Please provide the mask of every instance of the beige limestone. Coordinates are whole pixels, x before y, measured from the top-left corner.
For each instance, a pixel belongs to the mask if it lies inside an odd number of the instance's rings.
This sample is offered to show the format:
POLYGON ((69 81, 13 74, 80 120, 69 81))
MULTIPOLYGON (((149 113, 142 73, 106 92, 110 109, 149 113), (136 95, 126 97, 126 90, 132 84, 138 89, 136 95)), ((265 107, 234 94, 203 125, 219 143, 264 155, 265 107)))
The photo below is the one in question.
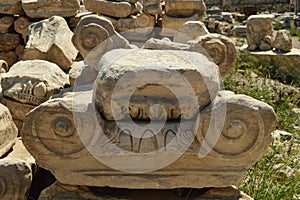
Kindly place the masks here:
POLYGON ((145 3, 143 9, 143 13, 154 15, 160 15, 162 12, 162 7, 160 3, 160 0, 158 0, 158 2, 151 5, 145 6, 145 3))
POLYGON ((5 105, 0 104, 0 157, 1 157, 11 149, 11 148, 15 143, 17 138, 18 132, 18 130, 14 123, 10 112, 7 107, 3 106, 5 105))
POLYGON ((35 107, 34 105, 26 104, 12 100, 13 99, 6 98, 2 95, 1 94, 0 101, 1 103, 7 107, 10 111, 13 118, 13 120, 19 131, 21 130, 23 123, 24 116, 31 110, 35 107))
POLYGON ((69 73, 69 81, 71 86, 77 86, 81 85, 92 84, 96 78, 98 73, 94 68, 90 67, 82 61, 78 62, 74 62, 69 73))
POLYGON ((248 18, 247 23, 247 34, 246 32, 247 43, 250 51, 251 49, 252 51, 257 49, 265 51, 273 49, 272 48, 273 28, 272 24, 274 17, 273 15, 253 15, 248 18))
POLYGON ((274 48, 279 51, 285 52, 289 52, 292 48, 292 38, 289 31, 287 30, 281 30, 276 33, 276 34, 274 42, 274 48))
POLYGON ((190 21, 195 21, 200 20, 201 17, 197 14, 195 14, 189 17, 181 18, 171 17, 165 14, 162 17, 162 30, 160 34, 164 36, 174 36, 179 29, 183 26, 185 22, 190 21))
POLYGON ((80 1, 78 0, 22 0, 22 6, 27 16, 31 18, 48 18, 53 16, 56 15, 64 17, 68 17, 75 16, 79 10, 80 8, 80 1))
POLYGON ((87 10, 92 12, 94 13, 101 14, 113 17, 118 17, 123 18, 127 17, 132 14, 134 14, 141 13, 142 9, 142 5, 138 2, 133 4, 125 1, 117 2, 117 1, 97 0, 84 0, 84 4, 87 10))
POLYGON ((165 11, 168 16, 173 17, 179 17, 177 18, 184 17, 190 17, 194 15, 194 14, 198 14, 200 18, 200 19, 204 16, 206 12, 206 8, 205 3, 203 0, 184 0, 186 1, 178 0, 166 0, 165 3, 165 11))
POLYGON ((22 127, 22 122, 25 115, 37 105, 49 99, 53 95, 59 92, 59 89, 64 87, 64 85, 69 83, 68 81, 68 77, 56 64, 41 60, 35 60, 31 61, 21 61, 12 66, 8 73, 2 74, 1 77, 2 96, 0 100, 5 106, 9 108, 15 123, 19 129, 23 128, 22 127))
POLYGON ((162 50, 182 50, 189 51, 191 46, 192 45, 187 44, 177 43, 178 42, 173 42, 168 38, 164 38, 160 40, 161 39, 150 38, 152 39, 147 40, 144 44, 142 48, 145 49, 150 49, 155 50, 153 49, 162 50))
POLYGON ((131 48, 128 41, 126 39, 116 32, 111 22, 107 19, 103 17, 95 15, 89 15, 81 18, 81 19, 76 29, 72 38, 72 42, 86 61, 88 65, 96 69, 103 54, 113 49, 120 48, 131 48))
POLYGON ((237 158, 242 163, 246 163, 251 165, 258 161, 266 150, 272 139, 271 133, 275 130, 277 122, 277 117, 272 107, 265 103, 245 95, 234 95, 234 93, 220 92, 216 99, 212 103, 211 105, 201 112, 199 129, 197 133, 197 138, 200 143, 205 143, 212 148, 211 154, 222 157, 230 157, 233 159, 237 158), (213 123, 220 124, 220 116, 213 117, 212 113, 222 113, 223 108, 226 111, 224 125, 221 130, 222 130, 220 137, 214 146, 212 146, 214 138, 207 138, 207 134, 212 134, 218 132, 219 126, 210 127, 208 123, 213 123), (210 131, 209 128, 213 128, 210 131))
POLYGON ((111 20, 114 26, 119 33, 128 40, 131 41, 143 41, 147 40, 152 33, 155 25, 155 16, 154 16, 147 14, 141 14, 137 15, 131 15, 130 17, 126 18, 121 18, 118 20, 111 20))
POLYGON ((96 88, 95 99, 96 106, 99 112, 102 113, 107 120, 118 120, 127 118, 129 114, 132 118, 143 119, 149 119, 149 109, 152 105, 153 98, 158 98, 161 102, 166 110, 167 114, 167 119, 176 119, 179 117, 175 113, 179 112, 179 106, 176 98, 184 99, 194 94, 186 94, 187 87, 184 81, 180 82, 181 77, 177 77, 179 72, 189 81, 190 86, 194 91, 199 105, 192 105, 192 102, 187 101, 183 103, 186 107, 190 103, 191 108, 187 111, 195 114, 183 113, 182 116, 189 118, 194 117, 197 110, 189 110, 195 108, 202 108, 209 104, 211 100, 215 97, 216 93, 219 89, 219 82, 218 67, 207 59, 204 55, 195 52, 179 51, 172 51, 136 49, 137 50, 117 50, 111 51, 103 56, 99 65, 99 74, 95 84, 96 88), (154 77, 161 80, 159 83, 164 85, 164 79, 166 85, 172 79, 176 85, 172 86, 179 90, 182 96, 177 98, 161 86, 153 86, 148 83, 145 86, 141 85, 136 85, 139 87, 143 86, 143 88, 138 89, 132 97, 133 101, 130 108, 126 105, 126 101, 122 102, 130 90, 125 89, 140 83, 135 81, 137 76, 142 80, 147 80, 147 77, 154 77), (128 76, 119 87, 123 89, 112 100, 113 89, 124 75, 128 76), (111 101, 116 101, 119 107, 124 109, 117 111, 116 118, 114 118, 112 112, 111 101), (140 99, 144 94, 146 97, 148 92, 150 96, 142 100, 140 99))
POLYGON ((183 24, 183 25, 174 36, 174 42, 185 43, 189 41, 189 40, 193 40, 199 37, 204 35, 209 34, 209 32, 205 26, 205 24, 199 21, 188 21, 183 24))
POLYGON ((20 42, 20 38, 19 38, 18 34, 10 33, 4 33, 0 34, 0 51, 7 51, 5 52, 12 50, 17 47, 20 42))
POLYGON ((25 103, 33 105, 38 105, 47 100, 54 94, 56 93, 67 84, 69 83, 67 74, 64 73, 56 64, 41 60, 34 60, 30 61, 21 61, 17 63, 11 67, 8 73, 2 74, 1 79, 1 84, 3 91, 4 96, 13 99, 22 103, 25 103))
POLYGON ((37 22, 30 25, 28 33, 28 40, 26 44, 23 56, 23 60, 33 60, 37 59, 46 60, 55 63, 62 69, 65 71, 68 71, 76 57, 78 52, 72 43, 71 39, 73 35, 72 31, 69 28, 67 23, 63 17, 55 16, 48 19, 37 22))
POLYGON ((33 174, 36 167, 34 158, 30 155, 24 146, 21 140, 17 140, 16 144, 15 144, 11 153, 9 153, 7 157, 0 159, 0 181, 1 185, 0 196, 1 199, 5 199, 16 200, 27 199, 31 186, 33 174))
POLYGON ((0 13, 5 14, 16 15, 20 15, 24 14, 24 12, 22 6, 22 1, 20 0, 1 0, 0 3, 0 13))
POLYGON ((18 18, 14 23, 14 28, 17 33, 21 34, 24 41, 26 41, 27 32, 29 27, 32 23, 33 22, 30 22, 28 18, 22 16, 18 18))
POLYGON ((193 51, 203 52, 203 48, 209 55, 212 60, 219 66, 220 70, 220 74, 223 76, 227 73, 234 67, 236 62, 237 52, 234 42, 229 38, 228 37, 217 34, 206 34, 208 35, 201 36, 196 39, 197 43, 196 43, 192 46, 190 50, 193 51), (201 48, 199 50, 199 46, 200 44, 201 48))
MULTIPOLYGON (((102 119, 100 115, 89 111, 90 107, 92 91, 70 92, 59 98, 50 100, 42 104, 26 115, 23 128, 21 133, 25 146, 32 154, 40 166, 50 170, 61 183, 73 185, 106 186, 121 188, 143 189, 147 188, 160 189, 182 188, 225 187, 241 184, 246 169, 260 158, 271 139, 270 132, 275 128, 276 117, 272 108, 264 103, 242 95, 235 95, 230 92, 221 92, 211 106, 201 112, 199 120, 199 127, 196 139, 192 137, 193 142, 186 152, 171 164, 154 172, 134 173, 128 171, 136 172, 146 170, 175 155, 179 149, 175 148, 166 154, 161 151, 150 155, 146 153, 138 154, 129 154, 131 144, 138 148, 139 138, 133 138, 132 143, 126 132, 120 132, 114 122, 102 119), (205 157, 199 158, 199 149, 202 139, 199 135, 203 135, 209 121, 209 112, 215 112, 215 118, 211 119, 218 124, 212 127, 221 128, 223 136, 217 144, 216 148, 205 157), (219 111, 227 100, 229 115, 223 128, 219 111), (115 170, 102 163, 108 161, 122 167, 123 171, 115 170), (143 165, 143 160, 151 158, 155 157, 155 162, 150 165, 143 165), (137 167, 130 168, 132 163, 128 163, 128 159, 136 158, 134 163, 137 167), (81 106, 74 106, 74 98, 78 99, 81 106), (228 142, 225 136, 231 138, 235 145, 228 142), (242 119, 240 123, 235 117, 235 113, 242 119), (113 149, 112 144, 119 146, 120 150, 113 149), (242 125, 247 116, 246 127, 242 125), (103 137, 104 135, 111 136, 108 140, 103 137), (227 143, 230 147, 221 148, 227 143), (91 155, 100 156, 98 160, 91 155), (250 115, 252 121, 247 123, 250 115), (239 139, 233 139, 241 134, 239 139), (240 130, 250 131, 245 133, 240 130), (251 126, 251 122, 256 125, 251 126)), ((170 140, 179 134, 170 134, 176 130, 176 122, 167 121, 165 129, 171 128, 171 133, 158 132, 152 139, 144 137, 137 152, 144 152, 163 147, 165 139, 170 140), (158 147, 152 142, 155 137, 158 147)), ((188 130, 194 130, 193 120, 183 122, 186 137, 191 137, 188 130)))
POLYGON ((9 29, 12 27, 12 26, 14 22, 14 18, 11 16, 3 16, 5 17, 1 17, 0 20, 0 33, 7 33, 12 30, 9 29))

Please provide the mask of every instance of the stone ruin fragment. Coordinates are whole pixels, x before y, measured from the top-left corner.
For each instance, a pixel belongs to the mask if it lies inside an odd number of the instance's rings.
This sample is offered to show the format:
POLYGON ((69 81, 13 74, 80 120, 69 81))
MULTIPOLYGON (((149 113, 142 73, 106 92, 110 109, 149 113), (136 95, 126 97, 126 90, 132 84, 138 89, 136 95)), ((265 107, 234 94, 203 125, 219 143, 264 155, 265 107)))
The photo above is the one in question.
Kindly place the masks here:
POLYGON ((47 61, 41 60, 34 60, 32 61, 21 61, 12 66, 8 72, 1 74, 1 79, 2 95, 0 100, 3 104, 9 108, 12 114, 14 120, 18 127, 18 128, 22 128, 22 122, 25 114, 38 105, 46 101, 53 95, 59 92, 59 90, 69 83, 68 76, 55 64, 47 61))
MULTIPOLYGON (((229 72, 235 64, 237 53, 233 41, 224 36, 209 33, 204 24, 198 21, 205 15, 206 7, 203 0, 166 0, 162 2, 158 0, 141 1, 137 0, 18 0, 14 1, 0 0, 0 45, 1 85, 2 89, 0 101, 7 107, 0 105, 4 117, 0 119, 0 156, 5 156, 0 162, 0 198, 9 199, 26 199, 28 195, 37 166, 50 170, 58 181, 42 193, 41 199, 61 198, 102 199, 90 189, 105 186, 120 188, 144 189, 202 188, 213 187, 204 194, 203 198, 222 198, 222 191, 229 192, 232 198, 241 198, 241 193, 232 186, 240 183, 247 168, 260 159, 271 139, 270 132, 275 128, 276 116, 273 109, 264 103, 244 95, 236 95, 229 91, 222 91, 220 85, 221 77, 229 72), (19 127, 22 140, 17 139, 18 131, 19 127), (148 80, 145 85, 138 85, 148 80), (162 127, 160 121, 166 122, 162 127)), ((272 41, 270 37, 269 26, 261 27, 256 25, 257 20, 249 32, 251 44, 256 44, 255 48, 269 48, 268 44, 282 44, 289 40, 288 34, 282 32, 272 41), (262 36, 260 32, 268 33, 262 36)), ((282 51, 288 51, 288 45, 276 48, 282 51)))
POLYGON ((264 51, 271 50, 273 47, 273 28, 272 24, 274 17, 273 15, 253 15, 248 18, 247 23, 247 32, 246 37, 247 39, 248 49, 252 51, 258 49, 264 51))
POLYGON ((65 71, 69 70, 73 62, 76 58, 78 51, 73 45, 71 41, 73 34, 64 18, 57 16, 55 16, 50 18, 30 25, 28 32, 28 39, 24 51, 22 58, 24 60, 36 60, 34 59, 46 60, 57 64, 62 69, 65 71))
POLYGON ((53 173, 60 183, 71 185, 106 186, 121 188, 139 188, 166 189, 182 187, 202 188, 207 187, 225 187, 238 184, 242 181, 245 170, 259 160, 271 141, 271 134, 276 124, 276 116, 272 107, 264 103, 244 95, 236 95, 229 91, 221 91, 218 66, 201 53, 196 52, 172 50, 116 49, 105 54, 100 61, 97 78, 94 84, 94 91, 87 88, 65 93, 40 105, 27 114, 24 120, 24 124, 21 134, 25 145, 41 167, 48 169, 53 173), (161 166, 169 158, 175 158, 174 162, 161 166), (158 130, 160 119, 165 119, 165 124, 158 130), (215 142, 216 133, 220 133, 220 137, 215 142), (150 122, 152 126, 145 129, 150 122), (137 126, 132 128, 133 121, 137 126), (148 81, 143 85, 144 80, 148 81))
POLYGON ((248 50, 252 51, 257 50, 266 51, 275 49, 277 51, 285 53, 291 51, 292 47, 292 39, 290 34, 288 30, 281 30, 274 32, 272 24, 274 17, 273 15, 253 15, 248 18, 247 23, 247 30, 246 34, 248 47, 248 50))

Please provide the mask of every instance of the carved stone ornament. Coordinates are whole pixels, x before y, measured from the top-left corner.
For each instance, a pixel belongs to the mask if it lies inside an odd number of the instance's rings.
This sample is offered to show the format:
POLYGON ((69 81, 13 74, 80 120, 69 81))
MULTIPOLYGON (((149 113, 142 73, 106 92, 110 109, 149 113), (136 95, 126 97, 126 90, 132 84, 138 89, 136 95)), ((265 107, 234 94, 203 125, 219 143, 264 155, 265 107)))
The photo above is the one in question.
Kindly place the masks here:
POLYGON ((200 53, 185 51, 166 51, 138 49, 134 50, 119 49, 108 52, 102 57, 94 91, 89 86, 78 88, 72 92, 65 93, 38 106, 26 115, 21 133, 25 145, 41 167, 49 169, 61 184, 117 187, 115 188, 155 189, 221 187, 241 184, 246 169, 259 160, 271 141, 271 132, 275 129, 277 119, 273 109, 269 105, 244 95, 237 95, 228 91, 219 91, 219 79, 217 66, 200 53), (149 80, 134 91, 130 91, 131 86, 149 80), (197 105, 192 105, 191 93, 195 94, 197 105), (206 86, 210 86, 211 98, 208 99, 206 86), (123 102, 130 94, 129 103, 123 102), (181 109, 177 110, 178 100, 181 104, 181 109), (189 84, 184 86, 185 79, 189 84), (163 118, 165 123, 160 126, 163 118))
POLYGON ((68 71, 76 57, 78 52, 74 46, 71 41, 73 34, 64 18, 57 16, 55 16, 48 19, 37 22, 30 25, 28 33, 28 39, 25 48, 23 56, 23 60, 33 60, 37 59, 46 60, 55 63, 62 69, 65 71, 68 71))

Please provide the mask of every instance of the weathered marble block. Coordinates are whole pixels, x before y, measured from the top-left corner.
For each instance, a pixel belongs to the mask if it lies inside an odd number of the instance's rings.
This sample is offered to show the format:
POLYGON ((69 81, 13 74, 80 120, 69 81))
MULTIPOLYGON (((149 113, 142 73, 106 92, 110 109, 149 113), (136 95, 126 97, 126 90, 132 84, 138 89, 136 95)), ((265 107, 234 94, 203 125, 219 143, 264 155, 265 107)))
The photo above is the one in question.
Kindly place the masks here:
POLYGON ((1 187, 0 192, 0 199, 12 199, 16 200, 23 199, 27 199, 31 185, 34 172, 36 168, 35 160, 28 152, 24 146, 21 140, 17 140, 16 144, 15 144, 11 153, 9 153, 7 157, 0 159, 0 183, 1 187))
POLYGON ((276 124, 276 116, 273 109, 264 103, 244 95, 235 95, 230 92, 220 92, 214 101, 197 116, 199 127, 195 133, 195 122, 189 120, 182 122, 184 132, 178 132, 179 121, 167 121, 163 129, 151 137, 142 139, 132 136, 133 133, 122 131, 115 122, 102 119, 100 115, 91 111, 92 91, 74 92, 65 94, 61 97, 47 101, 27 114, 21 134, 24 140, 24 144, 33 155, 39 165, 50 170, 61 183, 75 185, 104 186, 140 189, 144 188, 163 189, 186 187, 198 188, 209 187, 227 187, 231 185, 238 185, 243 179, 244 171, 260 158, 272 139, 271 134, 276 124), (199 157, 199 150, 202 144, 205 148, 209 147, 219 131, 221 131, 221 135, 216 144, 206 156, 199 157), (159 166, 161 162, 177 155, 181 155, 175 161, 166 167, 150 172, 146 172, 153 167, 159 166), (189 138, 193 141, 185 152, 181 154, 179 149, 185 144, 183 138, 189 138), (174 137, 178 139, 174 147, 166 146, 174 137), (227 112, 223 125, 220 114, 224 108, 227 112), (106 162, 119 166, 122 170, 111 169, 106 162), (152 164, 143 164, 148 159, 153 159, 152 164), (208 129, 210 121, 215 125, 208 129), (167 153, 163 150, 168 147, 167 153), (78 102, 74 106, 74 100, 78 102), (194 133, 197 137, 191 137, 194 133), (156 150, 162 148, 161 152, 156 150), (129 163, 128 159, 134 161, 129 163), (182 137, 181 133, 187 136, 182 137), (114 145, 120 148, 115 149, 114 145), (208 133, 211 137, 206 137, 208 133))
POLYGON ((93 68, 87 65, 84 61, 79 61, 81 62, 74 62, 69 73, 69 80, 70 84, 72 87, 81 85, 92 84, 95 80, 97 76, 98 72, 93 68))
POLYGON ((17 138, 18 132, 18 130, 14 123, 10 112, 7 107, 3 106, 5 105, 0 104, 0 157, 1 157, 11 149, 11 148, 15 143, 17 138))
POLYGON ((182 106, 191 107, 185 111, 188 113, 181 113, 184 118, 191 118, 196 115, 197 109, 201 109, 208 105, 212 99, 216 96, 220 84, 218 68, 215 64, 211 62, 203 55, 195 52, 179 51, 145 50, 145 49, 126 50, 114 50, 109 52, 102 57, 99 66, 99 74, 95 84, 95 103, 98 110, 108 120, 119 120, 127 118, 130 116, 135 119, 149 119, 150 113, 149 109, 156 103, 161 103, 166 111, 166 119, 176 119, 180 116, 180 109, 179 102, 175 99, 182 99, 182 106), (131 90, 134 85, 138 87, 131 98, 130 107, 126 106, 126 97, 131 94, 131 90), (187 86, 180 74, 189 82, 194 93, 186 94, 187 86), (195 95, 197 98, 198 105, 192 105, 193 101, 187 97, 195 95), (169 91, 171 87, 176 87, 177 92, 176 96, 169 91), (149 81, 157 80, 153 84, 147 83, 143 84, 143 81, 149 81), (111 106, 111 101, 116 102, 117 109, 111 106), (116 87, 120 90, 116 92, 110 89, 116 87), (147 94, 152 94, 148 97, 142 97, 147 94), (168 85, 170 88, 166 89, 164 85, 168 85), (157 102, 152 102, 155 98, 157 102), (175 85, 170 84, 171 82, 175 85))
POLYGON ((53 95, 59 92, 59 90, 69 83, 68 79, 68 75, 63 72, 56 64, 41 60, 34 60, 30 61, 21 61, 17 63, 10 68, 9 72, 1 75, 1 79, 2 95, 1 102, 10 109, 14 120, 16 121, 18 128, 21 128, 23 119, 26 113, 28 112, 36 106, 49 99, 53 95))
POLYGON ((22 6, 22 0, 1 0, 0 3, 0 13, 5 14, 16 15, 20 15, 24 14, 24 12, 22 6))
POLYGON ((225 36, 218 34, 207 34, 202 36, 201 36, 196 39, 197 42, 193 44, 192 45, 190 49, 192 51, 203 52, 203 47, 207 54, 208 53, 211 60, 219 66, 220 70, 219 70, 221 75, 223 76, 229 72, 235 65, 236 64, 237 52, 234 42, 229 38, 225 36), (199 46, 201 47, 199 50, 199 46))
POLYGON ((84 4, 87 10, 92 12, 94 13, 101 14, 113 17, 118 17, 123 18, 127 17, 132 14, 134 14, 141 13, 142 9, 142 5, 138 2, 134 3, 130 3, 125 1, 117 1, 99 0, 84 0, 84 4))
POLYGON ((258 49, 264 51, 271 50, 273 45, 273 28, 272 24, 274 17, 273 15, 253 15, 248 18, 247 23, 247 31, 246 35, 248 47, 249 50, 254 50, 258 49))
POLYGON ((69 28, 67 23, 63 17, 55 16, 48 19, 37 22, 30 25, 28 33, 28 40, 26 44, 23 56, 23 60, 36 60, 34 59, 46 60, 55 63, 65 71, 69 70, 78 53, 77 49, 73 46, 71 39, 73 35, 72 31, 69 28))
POLYGON ((205 15, 206 11, 206 6, 204 1, 202 0, 183 0, 185 1, 179 0, 166 0, 165 3, 165 11, 168 16, 173 17, 179 18, 182 17, 190 17, 194 15, 194 14, 198 14, 200 18, 200 19, 205 15))
MULTIPOLYGON (((226 74, 235 66, 237 53, 234 42, 230 39, 224 36, 217 34, 207 34, 202 36, 201 36, 194 40, 190 40, 185 44, 170 41, 170 40, 165 38, 161 40, 152 38, 150 40, 146 41, 142 48, 147 49, 173 50, 177 50, 190 51, 201 53, 207 57, 208 59, 212 61, 219 66, 220 75, 224 76, 226 74)), ((181 35, 181 38, 188 41, 189 37, 187 36, 181 35)))
POLYGON ((291 51, 292 47, 292 38, 289 31, 287 30, 281 30, 277 32, 274 41, 274 48, 277 50, 285 53, 291 51))
POLYGON ((180 18, 178 17, 171 17, 165 14, 162 17, 162 30, 160 34, 160 35, 165 36, 174 36, 176 32, 177 31, 188 21, 195 21, 200 20, 201 17, 197 14, 195 14, 189 17, 180 18))
POLYGON ((209 34, 209 32, 205 26, 205 24, 199 21, 188 21, 183 24, 183 25, 174 36, 174 42, 185 43, 189 41, 190 40, 194 40, 201 36, 208 34, 209 34))
POLYGON ((77 26, 73 36, 72 41, 74 45, 85 59, 88 65, 97 69, 100 60, 103 54, 113 49, 122 48, 131 48, 128 41, 118 33, 115 30, 113 25, 110 20, 100 16, 94 15, 88 15, 83 17, 82 17, 77 26))
POLYGON ((68 17, 75 16, 79 10, 80 8, 80 1, 78 0, 22 0, 22 6, 27 16, 31 18, 48 18, 53 16, 56 15, 64 17, 68 17))

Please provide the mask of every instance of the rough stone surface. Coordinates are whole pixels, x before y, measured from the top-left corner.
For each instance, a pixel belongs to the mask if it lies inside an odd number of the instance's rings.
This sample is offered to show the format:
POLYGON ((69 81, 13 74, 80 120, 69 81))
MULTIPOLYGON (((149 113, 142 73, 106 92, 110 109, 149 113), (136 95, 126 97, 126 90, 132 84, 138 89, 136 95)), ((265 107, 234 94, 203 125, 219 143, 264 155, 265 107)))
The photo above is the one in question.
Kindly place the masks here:
POLYGON ((6 107, 8 107, 18 128, 21 129, 24 116, 37 105, 49 99, 51 96, 59 91, 59 89, 64 87, 64 85, 69 83, 68 77, 56 64, 41 60, 35 60, 31 61, 21 61, 12 66, 8 73, 2 74, 1 77, 2 96, 0 100, 6 107))
POLYGON ((206 34, 208 35, 201 36, 196 39, 197 43, 193 44, 191 48, 190 49, 191 51, 195 51, 202 52, 204 47, 205 50, 209 55, 212 60, 218 65, 220 69, 220 73, 222 76, 229 72, 235 65, 236 62, 237 52, 234 42, 230 39, 224 36, 217 34, 206 34), (201 47, 199 50, 199 46, 201 47))
POLYGON ((127 18, 121 18, 118 20, 110 19, 112 22, 116 30, 117 31, 127 39, 129 40, 133 40, 137 41, 140 40, 145 41, 145 35, 147 38, 147 35, 151 34, 155 25, 155 16, 154 16, 147 14, 142 14, 140 15, 136 15, 138 16, 133 15, 127 18))
POLYGON ((247 23, 247 34, 246 32, 247 43, 250 51, 251 50, 252 51, 257 49, 265 51, 273 49, 272 48, 273 28, 272 24, 274 17, 273 15, 253 15, 248 18, 247 23))
POLYGON ((28 33, 28 40, 24 51, 23 58, 25 60, 32 60, 37 59, 46 60, 55 63, 59 66, 65 71, 69 70, 72 64, 76 57, 78 52, 72 43, 71 39, 73 35, 72 31, 69 28, 67 23, 63 17, 55 16, 48 19, 40 21, 30 25, 28 33))
MULTIPOLYGON (((58 98, 47 101, 33 110, 25 117, 24 126, 21 133, 25 146, 32 154, 40 166, 49 169, 61 183, 73 185, 106 186, 120 188, 129 188, 140 189, 144 188, 167 189, 183 187, 201 188, 206 187, 227 187, 231 185, 238 185, 243 179, 244 171, 260 158, 271 140, 270 132, 276 127, 276 117, 272 107, 244 95, 235 95, 231 92, 225 92, 219 94, 211 106, 201 112, 199 120, 196 120, 199 125, 196 138, 192 137, 193 143, 174 163, 154 172, 134 173, 129 175, 128 171, 145 170, 158 165, 165 159, 175 155, 179 149, 175 148, 166 154, 162 152, 153 153, 150 157, 146 152, 157 148, 153 142, 153 138, 144 138, 141 142, 139 138, 132 137, 132 143, 130 137, 126 137, 127 133, 120 131, 113 121, 103 120, 99 114, 89 110, 92 99, 92 91, 70 92, 58 98), (210 120, 215 124, 210 131, 218 131, 210 134, 217 134, 220 127, 223 135, 217 145, 207 156, 199 158, 200 141, 206 141, 209 145, 211 136, 203 140, 201 136, 207 128, 210 120), (228 100, 228 115, 223 126, 222 119, 220 122, 220 110, 228 100), (110 162, 122 167, 122 171, 112 169, 108 166, 101 163, 110 162), (129 146, 138 147, 139 140, 142 147, 135 153, 142 152, 139 154, 131 154, 129 146), (150 158, 156 159, 150 166, 140 161, 150 158), (74 98, 78 100, 79 106, 74 106, 74 98), (211 112, 215 112, 214 118, 209 119, 211 112), (136 159, 132 164, 127 161, 132 158, 136 159), (118 145, 119 149, 113 148, 112 144, 118 145), (90 155, 98 157, 100 161, 90 155), (241 119, 236 119, 237 114, 241 119), (135 167, 130 168, 133 163, 135 167), (37 140, 42 142, 32 142, 37 140), (105 135, 110 137, 101 137, 105 135), (251 122, 247 123, 250 118, 251 122)), ((164 140, 170 140, 178 135, 165 133, 168 129, 176 131, 177 122, 168 121, 162 131, 153 136, 156 140, 160 149, 164 144, 164 140)), ((189 121, 184 121, 184 127, 191 131, 195 128, 189 121)))
POLYGON ((18 130, 13 121, 12 117, 8 108, 1 104, 0 105, 0 157, 1 157, 10 150, 10 149, 15 143, 17 138, 18 132, 18 130))
POLYGON ((8 52, 2 51, 4 52, 0 52, 0 60, 5 60, 7 62, 8 66, 11 66, 17 62, 18 60, 16 53, 13 51, 6 51, 8 52))
POLYGON ((189 21, 185 23, 184 24, 178 31, 180 33, 175 34, 174 38, 174 42, 185 43, 189 41, 189 40, 193 40, 199 37, 204 35, 209 34, 209 32, 205 26, 205 24, 199 21, 189 21))
POLYGON ((87 10, 92 12, 94 13, 106 15, 114 17, 118 17, 123 18, 127 17, 132 14, 136 14, 141 12, 142 10, 142 5, 138 2, 134 4, 124 1, 119 2, 115 1, 99 0, 84 0, 84 4, 87 10))
POLYGON ((0 198, 3 199, 11 199, 16 200, 23 199, 27 199, 31 185, 34 171, 35 167, 35 160, 28 152, 25 148, 20 140, 17 140, 16 144, 15 144, 11 153, 9 153, 7 157, 0 159, 0 181, 1 185, 0 198))
POLYGON ((187 44, 177 43, 178 42, 173 42, 168 38, 163 38, 162 40, 153 38, 152 38, 145 42, 142 48, 145 49, 150 49, 155 50, 153 49, 160 50, 182 50, 189 51, 191 45, 187 44))
POLYGON ((195 21, 200 20, 201 17, 197 14, 195 14, 189 17, 181 18, 171 17, 165 14, 162 17, 162 30, 160 34, 160 35, 165 36, 174 36, 179 29, 183 26, 185 22, 190 21, 195 21))
POLYGON ((83 62, 85 61, 82 61, 78 62, 74 62, 69 73, 69 81, 71 86, 77 86, 81 85, 92 84, 96 78, 98 73, 95 69, 90 67, 83 62))
POLYGON ((74 45, 85 59, 88 65, 93 67, 96 69, 103 54, 113 49, 120 48, 131 48, 128 41, 126 39, 116 32, 111 22, 106 18, 95 15, 89 15, 81 18, 81 19, 76 29, 72 38, 72 41, 74 45))
POLYGON ((17 33, 21 34, 24 41, 26 40, 26 35, 29 27, 32 23, 30 22, 28 18, 24 17, 19 17, 14 23, 14 28, 17 33))
POLYGON ((240 25, 238 26, 234 26, 232 30, 230 31, 230 35, 237 37, 244 38, 246 38, 247 30, 246 26, 240 25))
POLYGON ((10 33, 4 33, 0 34, 0 51, 9 51, 17 47, 20 42, 20 38, 19 38, 18 34, 10 33))
POLYGON ((182 17, 190 17, 194 15, 194 14, 198 14, 201 19, 205 14, 206 12, 206 7, 204 1, 202 0, 187 0, 183 1, 179 0, 166 0, 165 3, 165 11, 168 16, 173 17, 179 18, 182 17))
POLYGON ((277 32, 275 37, 274 44, 275 49, 282 52, 289 52, 292 48, 292 38, 289 31, 287 30, 281 30, 277 32))
POLYGON ((41 60, 34 60, 30 61, 20 61, 10 68, 9 72, 5 74, 2 74, 1 80, 1 84, 3 91, 4 96, 15 100, 20 102, 29 104, 34 105, 38 105, 43 102, 49 99, 53 94, 57 93, 59 89, 64 88, 65 84, 69 84, 68 77, 56 64, 41 60))
MULTIPOLYGON (((112 120, 117 120, 127 118, 129 113, 135 119, 139 112, 139 119, 149 119, 149 107, 153 105, 152 98, 158 98, 165 107, 167 114, 167 119, 178 119, 175 113, 179 112, 178 104, 175 99, 183 99, 192 95, 185 92, 188 88, 184 81, 180 82, 181 77, 177 76, 181 74, 188 80, 197 100, 199 105, 189 105, 194 108, 202 108, 209 104, 216 94, 219 89, 219 81, 218 68, 215 64, 211 62, 203 55, 195 52, 177 51, 147 50, 138 49, 134 50, 115 50, 108 53, 101 59, 99 66, 99 74, 95 84, 96 88, 95 99, 96 106, 100 113, 104 115, 105 119, 112 120), (148 83, 144 86, 136 91, 132 98, 134 99, 130 109, 122 101, 130 92, 130 86, 136 85, 140 88, 143 84, 136 80, 149 80, 149 77, 155 77, 156 80, 161 80, 156 83, 176 87, 181 96, 176 98, 172 93, 161 86, 154 86, 148 83), (122 107, 126 110, 121 110, 117 111, 116 118, 113 117, 111 101, 117 102, 118 106, 122 107), (122 90, 112 99, 113 90, 117 83, 122 90), (169 85, 172 79, 175 86, 169 85), (122 78, 124 75, 128 76, 125 80, 122 78), (118 82, 122 77, 121 84, 118 82), (151 95, 146 98, 147 94, 151 95), (144 98, 140 98, 144 95, 144 98)), ((192 111, 188 110, 189 113, 183 113, 182 115, 188 118, 193 116, 197 110, 192 111)), ((186 101, 183 105, 188 106, 186 101)))
POLYGON ((22 6, 27 16, 31 17, 32 18, 48 18, 53 16, 56 15, 64 17, 68 17, 75 16, 79 10, 80 8, 80 1, 78 0, 22 0, 22 6))
POLYGON ((14 18, 10 16, 3 16, 5 17, 1 17, 0 20, 0 33, 8 33, 14 22, 14 18))
POLYGON ((4 14, 17 15, 22 15, 24 12, 22 6, 22 1, 20 0, 1 0, 0 3, 0 13, 4 14))

